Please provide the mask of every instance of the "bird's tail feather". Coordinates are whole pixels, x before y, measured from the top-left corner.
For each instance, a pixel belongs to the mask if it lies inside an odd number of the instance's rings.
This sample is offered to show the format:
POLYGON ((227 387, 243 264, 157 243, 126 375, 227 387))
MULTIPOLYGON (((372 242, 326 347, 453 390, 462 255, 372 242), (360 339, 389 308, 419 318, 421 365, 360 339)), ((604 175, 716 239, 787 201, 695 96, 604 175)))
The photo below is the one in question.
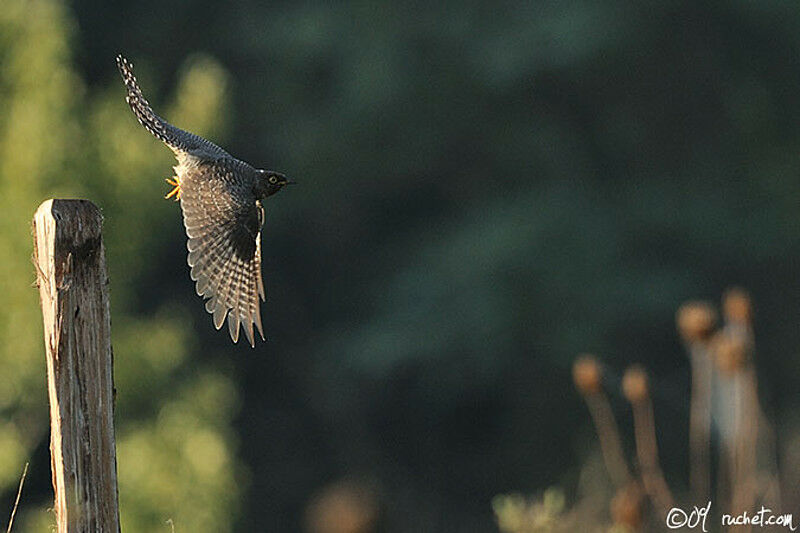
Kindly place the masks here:
POLYGON ((123 55, 117 55, 116 62, 119 70, 127 90, 126 100, 138 120, 150 133, 173 149, 179 148, 178 142, 167 123, 155 113, 149 103, 144 97, 135 77, 133 73, 133 66, 123 55))

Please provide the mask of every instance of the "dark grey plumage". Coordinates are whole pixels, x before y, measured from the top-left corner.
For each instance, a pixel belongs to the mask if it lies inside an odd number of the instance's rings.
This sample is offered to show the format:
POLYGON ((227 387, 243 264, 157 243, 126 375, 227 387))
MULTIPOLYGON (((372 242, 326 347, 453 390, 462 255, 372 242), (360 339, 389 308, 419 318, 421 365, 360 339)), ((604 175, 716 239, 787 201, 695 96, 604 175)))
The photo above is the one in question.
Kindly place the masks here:
POLYGON ((117 56, 117 64, 127 89, 127 101, 140 123, 152 134, 173 150, 179 163, 175 167, 184 224, 188 238, 188 262, 198 295, 206 299, 206 310, 212 314, 215 327, 219 330, 227 317, 231 339, 238 343, 240 325, 244 330, 250 344, 254 346, 254 325, 263 339, 259 299, 265 299, 261 271, 260 229, 263 222, 262 200, 278 191, 289 182, 281 173, 257 169, 233 157, 214 143, 173 126, 154 113, 141 91, 132 72, 132 66, 123 56, 117 56))

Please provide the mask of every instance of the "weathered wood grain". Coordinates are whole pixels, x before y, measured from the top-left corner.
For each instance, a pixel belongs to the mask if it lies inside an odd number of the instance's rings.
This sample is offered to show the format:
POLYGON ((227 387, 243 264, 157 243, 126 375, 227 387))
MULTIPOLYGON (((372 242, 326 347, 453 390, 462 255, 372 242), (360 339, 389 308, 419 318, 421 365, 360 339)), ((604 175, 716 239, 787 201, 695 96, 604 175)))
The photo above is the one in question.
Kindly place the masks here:
POLYGON ((87 200, 48 200, 39 207, 33 219, 34 257, 43 315, 51 428, 51 462, 58 533, 119 532, 118 496, 113 415, 113 357, 110 339, 110 312, 106 264, 102 235, 102 217, 98 208, 87 200))

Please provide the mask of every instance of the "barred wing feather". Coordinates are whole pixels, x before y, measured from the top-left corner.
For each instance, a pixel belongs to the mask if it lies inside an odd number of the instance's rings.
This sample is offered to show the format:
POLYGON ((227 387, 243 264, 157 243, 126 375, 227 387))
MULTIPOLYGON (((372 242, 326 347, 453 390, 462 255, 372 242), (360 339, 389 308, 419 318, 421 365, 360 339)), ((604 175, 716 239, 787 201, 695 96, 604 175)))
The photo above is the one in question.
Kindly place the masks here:
POLYGON ((185 227, 188 238, 188 263, 191 268, 191 278, 196 281, 196 293, 206 299, 206 310, 212 314, 215 327, 220 330, 227 316, 230 337, 237 343, 241 325, 250 344, 254 346, 254 325, 263 339, 259 300, 264 298, 260 259, 260 208, 252 192, 236 180, 234 172, 221 162, 200 161, 191 172, 184 173, 181 183, 181 203, 185 227))

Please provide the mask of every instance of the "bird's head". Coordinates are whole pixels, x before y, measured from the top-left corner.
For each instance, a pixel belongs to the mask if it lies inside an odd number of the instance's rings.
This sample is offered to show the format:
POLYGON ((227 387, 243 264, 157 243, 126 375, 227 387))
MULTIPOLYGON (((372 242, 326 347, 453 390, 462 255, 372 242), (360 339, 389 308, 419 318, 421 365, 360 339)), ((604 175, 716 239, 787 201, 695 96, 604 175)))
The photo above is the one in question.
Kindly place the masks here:
POLYGON ((294 183, 281 173, 267 170, 259 170, 259 177, 256 187, 259 194, 263 199, 276 193, 286 185, 294 183))

